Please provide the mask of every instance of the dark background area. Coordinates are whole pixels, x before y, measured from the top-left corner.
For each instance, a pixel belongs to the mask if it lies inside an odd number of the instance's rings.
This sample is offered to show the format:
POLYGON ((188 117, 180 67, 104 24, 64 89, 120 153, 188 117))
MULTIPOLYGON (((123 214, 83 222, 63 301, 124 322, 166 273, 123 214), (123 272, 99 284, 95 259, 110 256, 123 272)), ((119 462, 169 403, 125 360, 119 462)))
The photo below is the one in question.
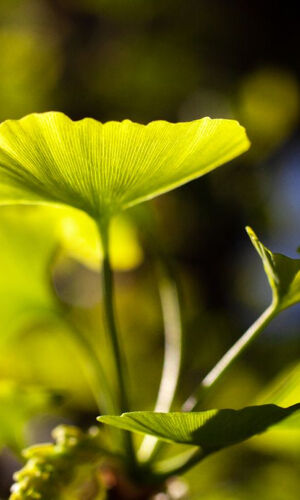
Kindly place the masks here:
MULTIPOLYGON (((299 224, 300 141, 299 136, 300 98, 299 21, 296 4, 279 2, 197 0, 1 0, 0 8, 0 119, 19 118, 28 113, 55 110, 63 111, 75 120, 88 115, 101 121, 130 119, 143 123, 153 120, 186 121, 206 116, 237 119, 246 127, 252 144, 251 151, 206 177, 151 202, 159 230, 159 241, 178 273, 182 287, 186 335, 181 387, 177 401, 182 401, 217 360, 263 310, 269 299, 268 287, 259 261, 244 230, 245 225, 252 226, 265 244, 273 250, 296 258, 300 243, 299 224)), ((118 273, 119 308, 132 369, 133 396, 138 409, 151 409, 158 381, 162 351, 161 318, 146 248, 143 265, 128 273, 118 273), (134 386, 134 377, 143 374, 145 382, 144 390, 134 386), (137 348, 136 343, 142 336, 141 347, 137 348), (144 299, 146 306, 138 306, 144 299)), ((263 487, 271 489, 265 498, 292 500, 300 487, 298 473, 299 456, 289 456, 240 447, 236 452, 226 452, 226 468, 221 472, 222 458, 212 458, 204 469, 207 479, 192 474, 191 479, 205 499, 262 498, 263 487), (277 484, 277 479, 289 483, 284 492, 277 484)), ((252 403, 265 385, 284 368, 298 361, 300 352, 299 333, 300 310, 298 305, 277 318, 229 373, 207 405, 237 407, 252 403)), ((90 401, 83 408, 74 397, 66 418, 76 422, 89 422, 96 411, 90 401)), ((10 460, 3 458, 0 463, 0 480, 4 494, 10 482, 5 471, 10 460)), ((14 377, 14 369, 6 363, 0 374, 2 378, 14 377)), ((94 283, 93 273, 80 269, 84 282, 94 283)), ((22 382, 27 377, 17 373, 16 378, 22 382)), ((31 375, 30 382, 41 383, 31 375)))

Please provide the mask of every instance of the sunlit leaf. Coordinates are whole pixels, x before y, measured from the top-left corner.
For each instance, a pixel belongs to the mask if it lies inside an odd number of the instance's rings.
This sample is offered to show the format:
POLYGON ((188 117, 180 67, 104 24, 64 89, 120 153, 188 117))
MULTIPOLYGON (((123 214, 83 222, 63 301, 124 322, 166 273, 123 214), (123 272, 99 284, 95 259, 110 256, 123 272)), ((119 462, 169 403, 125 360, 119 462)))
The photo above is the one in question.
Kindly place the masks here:
POLYGON ((277 309, 278 310, 283 310, 295 304, 300 301, 300 259, 292 259, 280 254, 273 253, 261 243, 252 229, 247 227, 247 231, 250 238, 262 261, 272 292, 273 302, 277 309))
MULTIPOLYGON (((296 363, 292 368, 290 367, 279 374, 273 381, 262 393, 256 400, 261 404, 267 402, 271 402, 275 404, 286 406, 296 404, 300 399, 300 363, 296 363)), ((293 415, 280 424, 280 428, 293 428, 300 431, 300 412, 293 415)))
POLYGON ((279 404, 285 406, 294 404, 300 400, 300 364, 299 362, 294 365, 283 370, 283 372, 279 373, 269 386, 267 386, 257 400, 259 403, 263 403, 269 401, 275 404, 279 404))
POLYGON ((89 118, 74 122, 62 113, 50 112, 42 114, 33 114, 17 121, 8 120, 0 125, 0 187, 1 203, 32 203, 49 202, 69 205, 84 210, 97 219, 158 195, 203 175, 247 150, 250 145, 244 130, 236 121, 203 119, 192 122, 172 124, 164 121, 152 122, 146 126, 134 123, 130 121, 101 123, 89 118))
MULTIPOLYGON (((274 427, 269 432, 255 440, 251 443, 254 447, 265 450, 269 450, 273 453, 277 453, 281 456, 294 456, 298 459, 300 455, 300 411, 295 413, 274 427)), ((266 402, 286 406, 296 404, 300 399, 300 363, 297 363, 291 367, 286 368, 280 373, 274 379, 262 392, 255 400, 255 404, 265 404, 266 402)))
POLYGON ((239 410, 226 409, 187 413, 169 413, 139 412, 125 413, 120 416, 102 416, 98 418, 99 421, 119 428, 144 434, 149 434, 166 441, 197 446, 201 447, 205 455, 240 442, 264 431, 269 427, 276 424, 300 410, 300 404, 288 408, 284 408, 274 405, 266 405, 249 407, 239 410))

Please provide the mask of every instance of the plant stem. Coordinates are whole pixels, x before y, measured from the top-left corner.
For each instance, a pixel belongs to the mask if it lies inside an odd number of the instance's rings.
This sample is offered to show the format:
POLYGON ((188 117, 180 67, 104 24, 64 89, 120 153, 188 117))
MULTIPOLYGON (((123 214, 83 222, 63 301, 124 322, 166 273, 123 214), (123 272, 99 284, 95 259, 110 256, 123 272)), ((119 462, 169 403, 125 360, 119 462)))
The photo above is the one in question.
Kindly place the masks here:
POLYGON ((182 408, 183 411, 195 411, 198 407, 204 394, 208 391, 207 390, 212 388, 221 377, 246 348, 259 334, 270 322, 273 319, 277 312, 276 305, 272 303, 264 312, 238 340, 226 353, 210 372, 206 376, 202 381, 198 389, 185 402, 182 408))
MULTIPOLYGON (((102 242, 103 254, 103 260, 101 278, 102 276, 102 288, 104 312, 106 325, 110 340, 113 360, 118 384, 119 394, 119 400, 118 409, 120 413, 129 411, 129 405, 127 393, 127 385, 125 382, 125 367, 124 355, 119 342, 119 337, 115 318, 114 303, 114 288, 112 272, 109 255, 109 220, 100 220, 99 227, 100 237, 102 242)), ((135 454, 131 434, 127 430, 124 434, 124 443, 129 461, 132 467, 135 463, 135 454)))
MULTIPOLYGON (((161 262, 159 266, 158 272, 160 276, 159 283, 159 288, 164 326, 165 350, 163 367, 160 385, 154 411, 159 412, 168 412, 172 405, 177 388, 181 365, 182 343, 182 328, 178 290, 175 280, 167 266, 162 267, 161 262)), ((157 438, 148 435, 144 439, 138 453, 139 459, 144 462, 149 461, 152 457, 159 443, 157 438)))
MULTIPOLYGON (((184 404, 182 410, 185 411, 193 411, 197 410, 203 396, 207 391, 213 387, 225 372, 247 347, 271 321, 277 313, 276 303, 272 303, 264 312, 228 351, 202 381, 199 387, 192 396, 190 396, 184 404)), ((183 453, 173 458, 158 462, 154 465, 153 472, 155 476, 159 481, 176 474, 181 474, 188 470, 202 460, 206 456, 201 449, 195 451, 183 453)))

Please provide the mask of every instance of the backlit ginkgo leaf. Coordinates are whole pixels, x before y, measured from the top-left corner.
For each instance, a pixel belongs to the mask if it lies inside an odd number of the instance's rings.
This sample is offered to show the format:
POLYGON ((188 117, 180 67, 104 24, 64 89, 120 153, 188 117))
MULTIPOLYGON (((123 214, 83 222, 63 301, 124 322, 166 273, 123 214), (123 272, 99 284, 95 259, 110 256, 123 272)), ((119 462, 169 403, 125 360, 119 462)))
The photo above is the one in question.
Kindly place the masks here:
POLYGON ((78 121, 73 121, 60 112, 49 112, 41 114, 31 114, 19 120, 9 120, 0 124, 0 196, 2 204, 13 203, 47 203, 66 204, 84 210, 96 219, 109 215, 165 192, 203 175, 247 150, 249 143, 244 129, 237 121, 205 118, 191 122, 173 124, 163 121, 154 121, 145 126, 130 121, 101 123, 93 119, 88 118, 78 121))
POLYGON ((300 259, 293 259, 280 254, 273 253, 261 243, 252 229, 248 227, 246 229, 253 245, 261 258, 272 292, 273 300, 274 305, 278 311, 285 309, 295 304, 300 301, 300 259))

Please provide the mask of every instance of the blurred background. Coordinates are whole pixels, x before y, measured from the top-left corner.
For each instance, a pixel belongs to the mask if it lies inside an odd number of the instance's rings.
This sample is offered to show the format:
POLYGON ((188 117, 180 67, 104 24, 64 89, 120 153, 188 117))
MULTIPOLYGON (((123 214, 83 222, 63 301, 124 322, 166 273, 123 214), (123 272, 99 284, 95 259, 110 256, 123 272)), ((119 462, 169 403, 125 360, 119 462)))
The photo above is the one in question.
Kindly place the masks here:
MULTIPOLYGON (((129 212, 115 224, 112 246, 118 296, 117 303, 132 384, 132 401, 134 409, 152 409, 158 387, 163 353, 163 327, 158 288, 153 268, 157 248, 167 256, 179 281, 185 334, 183 368, 177 400, 177 408, 219 358, 268 305, 270 295, 261 264, 244 230, 245 225, 251 225, 265 244, 273 250, 296 258, 300 243, 299 224, 300 147, 299 130, 300 102, 300 60, 298 54, 299 22, 291 4, 236 0, 0 0, 0 120, 19 118, 28 113, 60 109, 74 119, 90 116, 102 121, 127 118, 144 123, 152 120, 187 121, 206 116, 237 119, 245 126, 252 143, 250 152, 211 174, 129 212)), ((101 331, 101 293, 99 285, 99 247, 92 223, 83 216, 62 210, 59 216, 49 209, 0 208, 0 474, 0 498, 6 499, 22 446, 50 439, 50 429, 61 421, 86 426, 94 423, 97 409, 84 368, 84 354, 73 341, 58 311, 67 310, 73 324, 85 331, 105 365, 105 343, 101 331)), ((188 474, 181 483, 171 485, 178 498, 217 500, 267 498, 274 500, 296 500, 300 490, 299 458, 300 432, 275 431, 212 457, 188 474)), ((290 405, 300 400, 299 335, 300 309, 298 305, 278 317, 236 364, 205 403, 205 407, 240 407, 260 401, 290 405), (292 380, 279 399, 276 387, 292 380)))

